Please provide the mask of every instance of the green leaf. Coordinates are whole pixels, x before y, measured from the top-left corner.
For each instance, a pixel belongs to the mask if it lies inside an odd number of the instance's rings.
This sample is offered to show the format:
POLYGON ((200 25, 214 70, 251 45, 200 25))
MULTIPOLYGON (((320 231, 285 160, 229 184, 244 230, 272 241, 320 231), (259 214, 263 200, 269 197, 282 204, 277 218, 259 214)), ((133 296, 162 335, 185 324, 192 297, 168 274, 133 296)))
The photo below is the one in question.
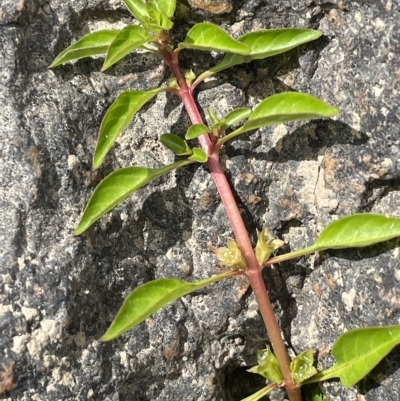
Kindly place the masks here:
POLYGON ((104 71, 131 52, 131 51, 141 47, 144 43, 149 42, 152 38, 147 31, 143 28, 139 26, 129 25, 122 29, 118 35, 115 38, 108 49, 106 58, 101 71, 104 71))
POLYGON ((307 383, 313 383, 339 377, 342 383, 345 387, 349 387, 355 384, 367 375, 394 347, 400 343, 400 325, 394 325, 396 326, 360 328, 349 331, 341 335, 334 344, 332 349, 332 353, 336 360, 336 364, 312 377, 307 383))
POLYGON ((242 128, 245 131, 256 129, 268 125, 315 118, 330 117, 337 114, 338 110, 330 106, 318 99, 310 95, 296 92, 286 92, 271 96, 261 102, 256 107, 251 114, 247 121, 242 128))
POLYGON ((204 124, 194 124, 190 126, 186 133, 185 138, 188 140, 194 139, 198 137, 203 134, 210 132, 210 129, 204 124))
POLYGON ((234 276, 237 272, 226 272, 219 275, 208 278, 204 280, 193 283, 184 282, 176 279, 166 278, 158 279, 147 283, 138 287, 128 295, 114 320, 104 335, 99 339, 102 341, 108 341, 126 332, 142 322, 151 315, 169 303, 175 300, 199 289, 220 280, 234 276))
POLYGON ((306 248, 283 255, 272 258, 268 261, 268 264, 278 263, 289 259, 296 258, 311 253, 328 249, 337 249, 363 247, 386 241, 400 236, 400 219, 377 214, 362 213, 344 217, 332 222, 325 228, 322 231, 316 242, 312 245, 306 248))
POLYGON ((151 23, 147 25, 149 26, 148 27, 153 29, 156 33, 157 32, 161 30, 170 30, 173 26, 173 24, 163 11, 159 9, 159 8, 155 1, 149 1, 147 4, 147 8, 151 23))
POLYGON ((391 239, 400 236, 400 219, 396 218, 392 218, 377 214, 356 214, 342 218, 329 224, 321 233, 313 247, 320 249, 335 249, 355 247, 363 247, 371 245, 391 239))
POLYGON ((226 53, 220 62, 215 66, 199 75, 192 85, 194 87, 196 86, 205 79, 219 72, 239 64, 246 63, 247 57, 238 54, 230 53, 226 53))
POLYGON ((226 54, 220 62, 209 70, 201 74, 196 80, 194 86, 206 78, 216 73, 239 64, 252 61, 252 60, 261 59, 283 53, 300 45, 316 39, 321 36, 321 32, 313 30, 303 29, 284 28, 282 29, 262 30, 249 33, 238 38, 237 41, 244 44, 250 48, 250 52, 244 56, 236 54, 226 54))
POLYGON ((212 125, 213 130, 217 130, 220 134, 221 133, 232 126, 236 124, 248 116, 251 112, 251 110, 247 108, 239 108, 230 112, 223 118, 219 120, 216 117, 215 113, 211 119, 213 122, 213 127, 212 125))
POLYGON ((123 0, 126 5, 128 9, 132 14, 142 25, 146 27, 150 19, 147 9, 147 7, 146 3, 141 0, 123 0))
POLYGON ((332 222, 325 228, 322 231, 316 242, 312 245, 306 248, 283 255, 280 255, 269 260, 268 264, 276 263, 311 253, 328 249, 337 249, 363 247, 386 241, 400 236, 400 219, 377 214, 362 213, 344 217, 332 222))
POLYGON ((251 130, 270 125, 275 124, 301 120, 334 116, 338 113, 337 109, 330 106, 318 99, 310 95, 296 92, 285 92, 268 97, 257 105, 244 125, 230 134, 220 139, 219 144, 221 145, 230 139, 251 130))
POLYGON ((60 53, 51 64, 49 69, 69 61, 83 58, 106 53, 109 47, 117 35, 119 34, 120 30, 102 30, 100 31, 94 32, 84 36, 78 41, 60 53))
POLYGON ((220 119, 218 117, 216 113, 212 108, 210 105, 207 109, 208 114, 210 118, 212 125, 219 123, 220 119))
POLYGON ((294 358, 290 364, 291 374, 296 384, 299 384, 303 382, 316 374, 317 372, 316 368, 313 365, 314 361, 313 350, 309 349, 301 353, 294 358))
POLYGON ((313 392, 311 397, 311 401, 329 401, 329 399, 323 395, 322 391, 318 388, 316 388, 313 392))
POLYGON ((185 48, 232 53, 239 54, 248 54, 250 50, 247 46, 230 37, 228 34, 216 25, 205 22, 203 23, 199 23, 193 26, 188 32, 184 42, 178 44, 178 48, 185 48))
POLYGON ((104 179, 95 189, 86 207, 80 222, 74 233, 76 236, 82 233, 86 230, 95 222, 121 202, 131 194, 152 180, 164 174, 182 166, 192 163, 190 160, 182 160, 161 168, 129 167, 120 169, 113 172, 104 179))
POLYGON ((160 139, 161 143, 166 147, 172 151, 177 155, 180 156, 188 155, 192 155, 192 151, 189 147, 186 141, 185 141, 176 135, 168 133, 160 135, 160 139))
POLYGON ((176 5, 176 0, 153 0, 152 3, 154 3, 160 11, 161 11, 169 18, 173 17, 175 11, 176 5))
POLYGON ((133 90, 122 92, 108 109, 101 124, 98 140, 93 160, 93 167, 98 168, 102 162, 121 132, 131 121, 136 113, 142 108, 144 104, 151 100, 156 94, 166 89, 164 88, 158 88, 149 91, 133 90))
POLYGON ((264 377, 270 381, 274 383, 281 384, 284 379, 277 359, 268 345, 266 349, 257 351, 257 360, 259 364, 255 366, 248 370, 248 372, 255 373, 260 375, 264 377))
POLYGON ((193 153, 188 159, 194 161, 196 161, 200 163, 203 163, 207 162, 208 158, 205 152, 202 149, 195 147, 192 149, 193 153))
POLYGON ((314 30, 293 28, 284 28, 280 29, 276 29, 256 31, 243 35, 237 40, 248 46, 251 50, 247 56, 252 60, 265 58, 286 52, 302 44, 315 40, 321 36, 322 32, 314 30))
POLYGON ((265 387, 253 394, 240 401, 257 401, 259 400, 270 393, 272 390, 278 387, 278 385, 274 383, 271 384, 265 387))
POLYGON ((229 127, 234 125, 246 118, 251 114, 251 110, 247 108, 239 108, 230 112, 224 117, 225 121, 225 122, 228 126, 229 127))

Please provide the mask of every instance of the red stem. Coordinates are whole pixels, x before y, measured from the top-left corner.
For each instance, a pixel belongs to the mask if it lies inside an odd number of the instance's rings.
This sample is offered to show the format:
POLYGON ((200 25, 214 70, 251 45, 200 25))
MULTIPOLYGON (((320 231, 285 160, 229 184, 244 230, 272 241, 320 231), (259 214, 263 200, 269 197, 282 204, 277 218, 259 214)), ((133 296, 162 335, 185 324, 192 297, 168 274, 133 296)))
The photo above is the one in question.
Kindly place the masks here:
MULTIPOLYGON (((291 401, 301 401, 301 395, 299 389, 293 380, 290 371, 290 359, 281 335, 280 329, 274 314, 273 309, 262 276, 262 271, 256 259, 252 245, 239 210, 228 181, 220 163, 219 156, 219 149, 214 149, 214 145, 207 133, 198 138, 201 146, 208 156, 208 165, 230 222, 238 245, 248 264, 248 270, 244 272, 248 279, 255 295, 274 352, 279 362, 282 373, 284 377, 284 386, 291 401)), ((178 52, 171 53, 165 53, 164 58, 177 80, 180 87, 179 94, 186 109, 190 119, 193 124, 202 124, 203 121, 193 97, 192 92, 181 72, 178 59, 178 52)))

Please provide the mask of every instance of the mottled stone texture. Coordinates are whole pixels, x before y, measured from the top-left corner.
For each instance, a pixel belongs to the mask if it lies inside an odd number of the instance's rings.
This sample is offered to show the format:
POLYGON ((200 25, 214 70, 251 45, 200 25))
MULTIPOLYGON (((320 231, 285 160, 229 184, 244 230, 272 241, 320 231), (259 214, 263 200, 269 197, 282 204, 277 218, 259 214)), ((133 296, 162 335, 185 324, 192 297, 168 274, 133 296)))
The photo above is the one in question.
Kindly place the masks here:
MULTIPOLYGON (((157 137, 164 132, 184 133, 189 122, 176 97, 161 95, 142 110, 122 136, 98 172, 90 168, 99 125, 107 107, 121 91, 134 88, 147 89, 165 82, 165 68, 150 54, 132 55, 103 74, 99 73, 102 59, 86 59, 51 70, 46 68, 60 51, 89 31, 131 22, 131 17, 119 0, 3 0, 0 4, 0 234, 1 238, 0 333, 0 393, 4 400, 61 400, 166 401, 240 400, 264 384, 245 370, 256 362, 255 352, 268 342, 253 296, 245 282, 232 280, 220 283, 173 303, 121 338, 105 345, 98 342, 129 290, 151 279, 165 276, 194 280, 207 277, 218 269, 210 246, 221 246, 232 233, 206 167, 193 166, 162 178, 129 198, 82 236, 74 239, 72 232, 95 185, 115 167, 133 165, 157 166, 173 161, 173 155, 158 144, 157 137)), ((342 109, 337 119, 276 126, 259 130, 225 146, 222 157, 250 232, 265 225, 287 242, 286 250, 308 246, 327 222, 353 212, 378 212, 400 217, 400 116, 400 7, 395 0, 354 1, 214 1, 233 7, 230 13, 216 15, 192 8, 177 23, 177 41, 192 22, 207 19, 238 35, 252 29, 292 26, 317 28, 325 34, 316 42, 277 57, 236 67, 199 86, 198 101, 203 108, 211 105, 224 114, 233 107, 256 105, 262 98, 285 89, 308 92, 342 109)), ((281 264, 265 272, 265 280, 286 339, 295 353, 311 347, 318 349, 320 367, 330 365, 329 349, 339 333, 357 326, 399 324, 400 304, 400 269, 398 240, 365 249, 329 252, 281 264)), ((400 400, 400 350, 395 350, 357 387, 345 390, 335 381, 322 386, 332 401, 364 400, 395 401, 400 400)), ((211 55, 183 51, 182 66, 199 72, 216 61, 211 55)), ((281 392, 271 397, 281 401, 281 392)))

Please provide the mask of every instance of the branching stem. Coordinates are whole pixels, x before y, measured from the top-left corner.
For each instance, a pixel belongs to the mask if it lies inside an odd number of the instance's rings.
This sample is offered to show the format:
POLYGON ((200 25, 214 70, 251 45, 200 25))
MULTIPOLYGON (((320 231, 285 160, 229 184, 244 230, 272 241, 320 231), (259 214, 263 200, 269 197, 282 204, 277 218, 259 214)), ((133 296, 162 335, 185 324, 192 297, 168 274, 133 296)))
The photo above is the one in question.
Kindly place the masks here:
MULTIPOLYGON (((301 397, 300 390, 294 382, 290 372, 290 359, 281 335, 281 332, 272 307, 267 290, 263 281, 261 269, 256 259, 254 251, 248 234, 230 186, 222 167, 219 158, 219 147, 215 147, 208 134, 204 134, 198 138, 201 146, 208 156, 208 165, 230 222, 238 245, 248 264, 248 270, 244 272, 248 279, 255 295, 274 352, 279 362, 282 373, 284 377, 284 386, 291 401, 301 401, 301 397)), ((180 88, 179 93, 190 119, 193 124, 202 124, 203 121, 198 108, 193 97, 192 91, 182 74, 179 65, 178 52, 169 53, 165 52, 163 56, 177 80, 180 88)))

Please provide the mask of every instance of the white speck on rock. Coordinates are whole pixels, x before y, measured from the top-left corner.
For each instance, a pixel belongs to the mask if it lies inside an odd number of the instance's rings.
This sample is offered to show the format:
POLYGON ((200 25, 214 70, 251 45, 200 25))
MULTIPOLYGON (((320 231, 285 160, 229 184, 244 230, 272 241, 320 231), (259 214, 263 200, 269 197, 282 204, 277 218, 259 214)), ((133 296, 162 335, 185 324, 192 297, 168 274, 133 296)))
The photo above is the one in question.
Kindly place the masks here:
POLYGON ((23 307, 21 307, 21 311, 27 321, 34 321, 38 319, 39 317, 39 311, 33 308, 23 307))
POLYGON ((400 281, 400 269, 396 269, 394 273, 394 276, 397 281, 400 281))
POLYGON ((41 322, 41 327, 38 329, 32 332, 31 337, 27 344, 28 350, 32 357, 38 357, 41 353, 43 349, 48 342, 55 343, 59 339, 60 339, 62 334, 61 329, 61 324, 54 320, 46 319, 41 322))
POLYGON ((26 344, 28 341, 30 337, 29 333, 24 335, 21 335, 13 337, 13 345, 12 350, 17 354, 21 354, 25 352, 26 350, 26 344))
POLYGON ((342 300, 344 303, 347 311, 351 311, 353 309, 355 297, 356 295, 356 291, 353 287, 349 292, 343 292, 342 295, 342 300))
POLYGON ((77 156, 75 155, 69 155, 68 158, 68 169, 72 170, 73 168, 79 164, 79 160, 77 156))

